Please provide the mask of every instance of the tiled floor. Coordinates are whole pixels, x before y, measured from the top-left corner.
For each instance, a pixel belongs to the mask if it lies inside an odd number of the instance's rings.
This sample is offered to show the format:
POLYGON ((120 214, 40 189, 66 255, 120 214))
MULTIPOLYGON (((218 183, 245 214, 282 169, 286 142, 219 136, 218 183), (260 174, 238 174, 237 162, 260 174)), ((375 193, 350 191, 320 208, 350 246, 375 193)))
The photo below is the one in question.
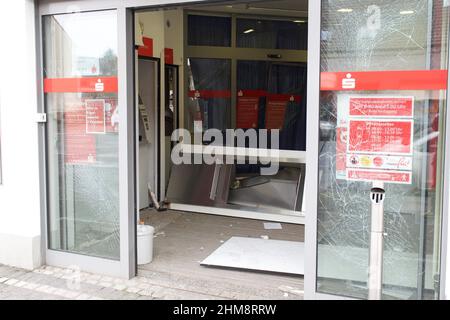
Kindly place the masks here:
POLYGON ((146 223, 155 227, 154 250, 154 258, 151 264, 139 266, 139 275, 150 277, 155 281, 166 286, 180 288, 189 287, 191 291, 205 293, 219 298, 236 299, 303 299, 303 277, 271 273, 265 273, 253 271, 209 267, 201 266, 200 262, 233 236, 257 238, 263 237, 278 240, 303 241, 304 237, 304 227, 299 225, 282 224, 282 230, 265 230, 263 221, 203 214, 171 211, 161 212, 148 210, 141 212, 141 217, 146 223))

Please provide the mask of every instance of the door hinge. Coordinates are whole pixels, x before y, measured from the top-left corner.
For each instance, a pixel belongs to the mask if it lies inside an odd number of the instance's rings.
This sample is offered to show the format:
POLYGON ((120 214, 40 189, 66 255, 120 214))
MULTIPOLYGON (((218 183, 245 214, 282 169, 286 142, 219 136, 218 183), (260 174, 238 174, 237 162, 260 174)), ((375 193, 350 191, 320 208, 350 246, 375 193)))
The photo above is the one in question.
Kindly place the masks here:
POLYGON ((46 123, 47 121, 47 114, 45 113, 38 113, 36 119, 37 122, 40 123, 46 123))

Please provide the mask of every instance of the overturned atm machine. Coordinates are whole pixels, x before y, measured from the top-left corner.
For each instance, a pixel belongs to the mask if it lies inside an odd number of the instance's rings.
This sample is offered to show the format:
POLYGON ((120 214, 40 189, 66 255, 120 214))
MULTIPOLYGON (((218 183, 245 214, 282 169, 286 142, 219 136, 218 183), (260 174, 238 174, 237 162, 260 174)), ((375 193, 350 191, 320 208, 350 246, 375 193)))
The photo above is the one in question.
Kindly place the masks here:
MULTIPOLYGON (((279 162, 279 169, 277 173, 272 175, 261 175, 261 164, 237 164, 242 162, 236 160, 234 164, 187 164, 173 165, 167 191, 167 199, 173 209, 235 216, 247 218, 262 219, 285 222, 300 222, 303 217, 305 172, 306 153, 296 151, 277 151, 277 156, 272 160, 279 162)), ((183 151, 190 152, 203 152, 203 146, 183 145, 183 151)), ((246 160, 251 163, 252 157, 251 152, 247 152, 246 160)), ((224 155, 225 157, 228 149, 224 147, 224 155)))

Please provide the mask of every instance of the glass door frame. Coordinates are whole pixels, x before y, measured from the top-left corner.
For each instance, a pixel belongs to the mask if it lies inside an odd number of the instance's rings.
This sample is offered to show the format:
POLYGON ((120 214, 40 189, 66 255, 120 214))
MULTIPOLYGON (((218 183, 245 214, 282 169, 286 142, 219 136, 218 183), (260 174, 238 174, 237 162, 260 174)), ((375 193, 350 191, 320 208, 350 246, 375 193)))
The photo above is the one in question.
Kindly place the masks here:
POLYGON ((137 272, 136 243, 135 176, 134 111, 135 98, 134 89, 134 14, 131 8, 111 4, 106 6, 104 1, 74 1, 67 3, 54 3, 49 1, 40 3, 37 12, 36 26, 37 34, 36 38, 37 56, 38 113, 46 113, 43 88, 43 33, 42 22, 44 16, 107 10, 115 10, 117 15, 118 63, 118 103, 120 110, 121 119, 119 127, 119 212, 120 234, 120 260, 113 260, 49 249, 48 229, 49 203, 48 199, 46 125, 39 126, 39 136, 41 208, 41 236, 42 259, 43 263, 54 266, 76 268, 85 271, 129 279, 135 276, 137 272))
MULTIPOLYGON (((312 300, 356 300, 352 298, 336 295, 326 294, 317 292, 317 221, 319 171, 318 173, 319 159, 319 140, 320 98, 321 56, 321 50, 322 0, 316 1, 310 0, 308 11, 309 18, 308 33, 308 62, 307 95, 308 102, 307 123, 307 165, 305 187, 310 193, 306 207, 305 236, 305 276, 304 283, 305 299, 312 300)), ((442 218, 440 256, 440 299, 446 299, 445 293, 446 287, 447 255, 450 196, 450 179, 446 178, 443 182, 441 214, 442 218)), ((443 138, 443 177, 450 177, 450 112, 446 112, 443 138)), ((447 89, 446 110, 450 110, 450 93, 447 89)), ((446 83, 450 84, 450 72, 446 83)))

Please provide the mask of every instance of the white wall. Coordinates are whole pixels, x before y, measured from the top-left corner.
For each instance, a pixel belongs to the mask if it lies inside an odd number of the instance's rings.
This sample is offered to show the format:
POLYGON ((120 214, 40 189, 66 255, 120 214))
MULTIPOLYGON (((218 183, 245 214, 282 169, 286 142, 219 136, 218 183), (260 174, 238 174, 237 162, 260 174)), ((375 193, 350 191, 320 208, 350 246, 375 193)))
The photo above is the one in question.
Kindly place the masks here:
MULTIPOLYGON (((136 13, 135 21, 136 43, 138 43, 138 38, 141 37, 141 24, 143 27, 143 36, 153 39, 153 57, 160 59, 161 63, 161 71, 160 69, 161 79, 160 88, 161 116, 164 116, 165 94, 164 53, 164 48, 171 48, 174 52, 174 59, 173 63, 180 66, 179 71, 179 106, 180 123, 183 123, 183 78, 184 80, 183 71, 183 10, 180 9, 159 11, 143 12, 136 13)), ((170 137, 165 137, 164 141, 161 145, 161 151, 164 156, 166 164, 170 159, 170 137)), ((145 147, 140 146, 139 151, 139 157, 142 164, 146 163, 150 163, 149 152, 145 147)), ((140 207, 144 206, 147 202, 146 195, 147 190, 144 190, 146 184, 142 183, 140 190, 140 207)), ((169 176, 168 165, 165 170, 161 172, 162 178, 167 184, 169 176)), ((164 128, 161 128, 161 137, 164 137, 164 128)), ((160 193, 164 195, 165 189, 163 185, 160 193)), ((142 174, 139 179, 146 178, 142 174)), ((164 123, 164 118, 161 122, 164 123)), ((146 177, 150 179, 153 177, 146 177)))
POLYGON ((0 263, 30 269, 40 265, 40 204, 38 144, 38 132, 36 120, 37 104, 36 71, 35 16, 34 0, 0 1, 0 38, 2 42, 0 53, 0 102, 3 178, 3 183, 0 187, 0 263))

